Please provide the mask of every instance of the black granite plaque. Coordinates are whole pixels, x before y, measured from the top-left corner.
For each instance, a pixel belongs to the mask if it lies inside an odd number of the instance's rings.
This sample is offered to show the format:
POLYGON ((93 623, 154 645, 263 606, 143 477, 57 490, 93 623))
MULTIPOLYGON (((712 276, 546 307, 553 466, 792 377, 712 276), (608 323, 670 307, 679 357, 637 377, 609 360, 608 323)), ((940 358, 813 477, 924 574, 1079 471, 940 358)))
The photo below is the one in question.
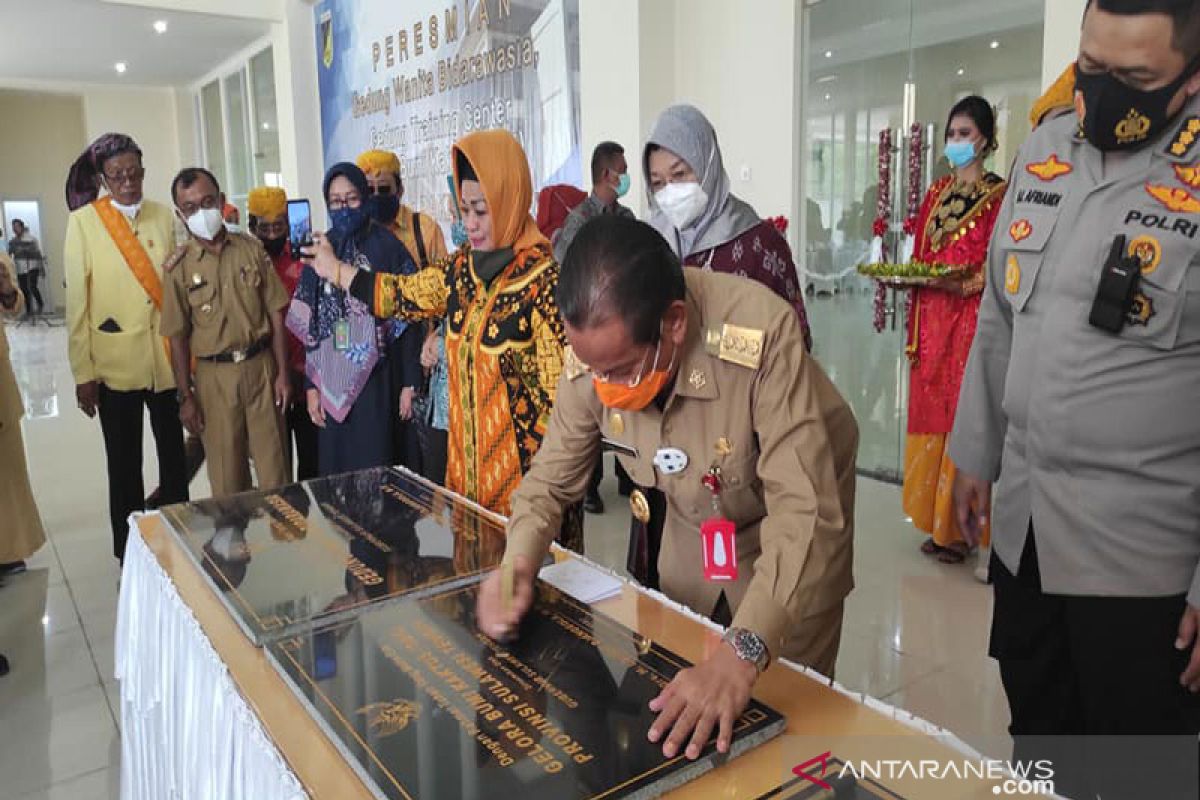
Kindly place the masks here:
POLYGON ((501 646, 479 632, 473 623, 477 584, 363 609, 354 617, 269 645, 269 653, 316 718, 379 798, 499 798, 506 800, 656 797, 781 732, 786 721, 771 709, 754 701, 737 722, 730 757, 716 754, 715 737, 695 763, 680 755, 669 760, 645 737, 654 718, 647 704, 687 662, 602 614, 539 581, 537 603, 524 622, 518 640, 501 646))
POLYGON ((273 492, 256 492, 171 506, 161 511, 248 636, 258 645, 296 632, 300 627, 347 616, 363 605, 413 593, 436 591, 478 580, 483 568, 497 565, 504 552, 503 520, 404 470, 379 468, 292 485, 273 492))

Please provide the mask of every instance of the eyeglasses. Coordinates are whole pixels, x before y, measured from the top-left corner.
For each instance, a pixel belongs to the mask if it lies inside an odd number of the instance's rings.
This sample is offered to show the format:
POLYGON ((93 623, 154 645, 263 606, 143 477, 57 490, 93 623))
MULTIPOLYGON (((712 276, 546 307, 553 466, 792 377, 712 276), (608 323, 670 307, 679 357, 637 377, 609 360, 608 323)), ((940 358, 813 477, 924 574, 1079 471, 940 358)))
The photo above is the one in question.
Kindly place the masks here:
POLYGON ((393 190, 391 186, 385 185, 368 186, 368 192, 370 195, 383 196, 389 196, 393 194, 393 190))
POLYGON ((145 170, 141 167, 124 170, 118 173, 113 173, 103 172, 105 179, 109 184, 120 185, 126 183, 131 183, 140 181, 144 178, 145 170))
MULTIPOLYGON (((603 383, 620 384, 632 389, 640 385, 647 371, 646 357, 643 355, 636 373, 629 377, 629 368, 619 373, 610 372, 606 373, 594 372, 595 377, 603 383)), ((654 350, 651 365, 657 365, 660 353, 662 341, 660 337, 654 350)))
POLYGON ((339 196, 330 196, 328 200, 328 208, 332 211, 347 208, 358 208, 362 202, 362 198, 356 193, 339 196))

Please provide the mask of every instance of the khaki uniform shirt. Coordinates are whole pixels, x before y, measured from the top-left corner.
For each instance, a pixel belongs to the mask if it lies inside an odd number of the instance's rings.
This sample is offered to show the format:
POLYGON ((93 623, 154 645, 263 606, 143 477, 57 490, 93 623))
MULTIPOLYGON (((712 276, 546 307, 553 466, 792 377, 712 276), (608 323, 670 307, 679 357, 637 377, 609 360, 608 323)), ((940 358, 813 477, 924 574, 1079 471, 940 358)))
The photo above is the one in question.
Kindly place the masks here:
POLYGON ((1187 592, 1192 606, 1200 603, 1200 310, 1200 100, 1195 97, 1164 134, 1136 152, 1107 156, 1076 136, 1078 121, 1074 112, 1048 122, 1032 134, 1016 160, 1010 188, 998 218, 987 265, 988 277, 951 440, 950 455, 961 470, 980 479, 998 480, 992 517, 993 549, 1015 574, 1031 520, 1036 534, 1042 588, 1047 593, 1092 596, 1162 596, 1187 592), (1089 325, 1089 315, 1109 250, 1118 234, 1144 259, 1137 297, 1121 333, 1113 334, 1089 325))
POLYGON ((546 438, 514 495, 506 560, 520 553, 538 564, 559 527, 563 508, 583 495, 603 437, 635 449, 637 456, 617 455, 634 482, 662 490, 669 500, 659 564, 662 589, 671 597, 707 615, 725 590, 737 626, 751 629, 765 640, 773 655, 785 653, 784 641, 799 629, 802 618, 837 608, 852 587, 852 541, 857 425, 849 408, 818 365, 805 351, 803 336, 793 308, 758 283, 727 275, 685 268, 689 325, 675 386, 662 412, 653 404, 642 412, 611 412, 598 401, 591 378, 580 365, 564 369, 546 438), (700 524, 713 515, 712 498, 700 481, 714 463, 721 466, 724 489, 720 494, 723 514, 737 525, 737 582, 708 582, 704 576, 700 524), (684 450, 690 461, 681 473, 666 476, 651 463, 658 449, 669 447, 684 450))
MULTIPOLYGON (((159 392, 175 389, 175 382, 160 328, 160 313, 133 273, 94 208, 90 204, 70 213, 64 250, 69 358, 75 382, 81 384, 95 380, 118 392, 148 389, 159 392)), ((159 267, 175 249, 172 211, 162 205, 146 199, 130 225, 154 266, 159 267)))
POLYGON ((219 256, 213 254, 194 241, 189 242, 185 255, 165 277, 162 332, 166 336, 189 336, 193 356, 206 357, 248 348, 272 334, 270 312, 285 309, 290 299, 261 243, 250 235, 230 233, 219 256))

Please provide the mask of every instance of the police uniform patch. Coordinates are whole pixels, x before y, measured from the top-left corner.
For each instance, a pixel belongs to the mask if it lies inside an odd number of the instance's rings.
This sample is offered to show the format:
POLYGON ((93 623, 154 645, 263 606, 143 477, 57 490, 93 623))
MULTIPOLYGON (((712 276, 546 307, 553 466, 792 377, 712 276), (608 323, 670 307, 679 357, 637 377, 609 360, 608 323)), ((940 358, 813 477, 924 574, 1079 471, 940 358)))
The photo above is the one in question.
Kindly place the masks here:
POLYGON ((1127 315, 1127 322, 1131 325, 1147 327, 1149 322, 1156 313, 1154 309, 1153 301, 1140 291, 1135 294, 1130 310, 1127 315))
POLYGON ((1178 165, 1174 167, 1175 174, 1179 181, 1191 189, 1200 189, 1200 162, 1189 167, 1178 165))
POLYGON ((1148 194, 1169 210, 1176 213, 1200 213, 1200 199, 1187 190, 1177 187, 1158 185, 1147 183, 1145 188, 1148 194))
POLYGON ((1014 254, 1010 254, 1007 260, 1005 274, 1005 289, 1008 294, 1015 294, 1020 290, 1021 272, 1018 257, 1014 254))
POLYGON ((1118 122, 1113 131, 1119 144, 1129 144, 1141 141, 1147 137, 1151 128, 1151 121, 1147 116, 1135 109, 1131 109, 1125 118, 1118 122))
POLYGON ((1200 116, 1192 116, 1185 120, 1180 127, 1176 135, 1168 147, 1167 151, 1170 155, 1181 158, 1188 156, 1195 147, 1197 141, 1200 137, 1200 116))
POLYGON ((1062 176, 1069 174, 1073 171, 1073 167, 1070 163, 1059 160, 1056 154, 1051 154, 1046 161, 1028 164, 1025 169, 1029 174, 1033 175, 1043 182, 1051 182, 1062 176))
POLYGON ((1162 247, 1158 240, 1152 236, 1144 235, 1135 238, 1128 244, 1128 253, 1130 257, 1137 258, 1141 265, 1141 274, 1150 276, 1158 267, 1162 258, 1162 247))
POLYGON ((1031 223, 1026 219, 1018 219, 1012 223, 1009 229, 1009 233, 1010 237, 1014 243, 1018 243, 1029 237, 1034 232, 1031 223))

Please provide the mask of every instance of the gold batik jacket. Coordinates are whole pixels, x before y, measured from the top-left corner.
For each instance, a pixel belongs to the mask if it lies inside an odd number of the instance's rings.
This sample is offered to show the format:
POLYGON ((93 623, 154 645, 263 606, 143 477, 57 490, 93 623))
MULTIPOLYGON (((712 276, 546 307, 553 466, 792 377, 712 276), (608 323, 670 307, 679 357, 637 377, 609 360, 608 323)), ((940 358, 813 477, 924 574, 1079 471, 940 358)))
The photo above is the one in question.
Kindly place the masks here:
POLYGON ((501 515, 510 514, 510 497, 543 441, 562 368, 565 337, 555 298, 559 269, 547 246, 539 245, 519 251, 512 262, 492 281, 490 288, 475 272, 469 247, 461 249, 448 258, 410 276, 383 274, 375 275, 374 314, 414 321, 445 316, 447 323, 446 353, 449 372, 449 426, 446 487, 501 515))

